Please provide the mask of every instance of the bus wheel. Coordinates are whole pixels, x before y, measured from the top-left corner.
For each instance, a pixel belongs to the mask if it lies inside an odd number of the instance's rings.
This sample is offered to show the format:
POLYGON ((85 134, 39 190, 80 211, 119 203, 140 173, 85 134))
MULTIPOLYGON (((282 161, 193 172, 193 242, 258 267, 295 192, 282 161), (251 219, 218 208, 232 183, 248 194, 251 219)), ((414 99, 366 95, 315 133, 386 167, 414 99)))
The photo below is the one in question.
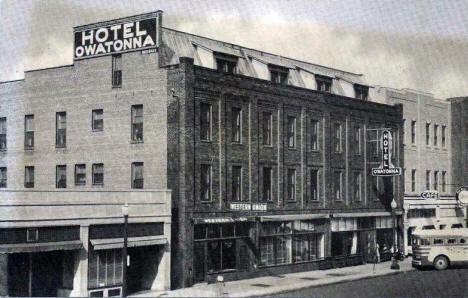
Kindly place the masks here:
POLYGON ((439 270, 443 270, 447 269, 448 265, 449 265, 449 261, 447 257, 443 256, 438 256, 434 261, 434 265, 435 269, 439 270))

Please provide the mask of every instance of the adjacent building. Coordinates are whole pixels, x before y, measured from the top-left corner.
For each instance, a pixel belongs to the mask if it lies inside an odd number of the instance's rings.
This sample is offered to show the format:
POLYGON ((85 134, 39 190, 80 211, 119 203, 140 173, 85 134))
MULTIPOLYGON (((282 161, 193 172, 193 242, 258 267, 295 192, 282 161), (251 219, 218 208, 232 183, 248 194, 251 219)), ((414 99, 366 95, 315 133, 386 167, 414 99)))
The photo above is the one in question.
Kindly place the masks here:
POLYGON ((404 208, 405 212, 404 219, 405 234, 404 232, 405 253, 411 253, 411 233, 416 229, 443 229, 465 227, 465 213, 458 207, 455 197, 455 193, 459 186, 455 170, 452 165, 460 165, 456 158, 462 155, 455 151, 453 146, 458 143, 461 135, 455 134, 454 126, 459 126, 460 119, 453 121, 452 111, 462 111, 449 101, 437 99, 429 93, 408 89, 398 89, 376 86, 372 93, 373 100, 389 104, 403 104, 404 132, 403 142, 405 159, 404 167, 405 185, 404 208))
POLYGON ((381 139, 383 131, 392 132, 391 163, 396 166, 404 165, 403 136, 403 106, 369 101, 369 86, 362 75, 284 57, 162 27, 162 11, 127 18, 75 27, 74 65, 26 72, 24 80, 0 84, 0 182, 2 201, 0 250, 2 258, 0 272, 3 295, 103 295, 120 294, 120 287, 128 282, 128 292, 144 289, 168 288, 170 274, 172 287, 186 287, 198 282, 213 281, 220 274, 228 280, 278 273, 354 265, 373 260, 376 243, 383 249, 393 245, 395 226, 401 241, 404 182, 402 177, 379 178, 369 174, 382 163, 381 139), (121 206, 129 203, 129 265, 122 258, 123 235, 121 206), (44 259, 58 270, 53 282, 42 281, 52 269, 40 266, 44 259), (50 292, 39 292, 37 282, 50 285, 50 292), (393 198, 398 204, 392 218, 390 203, 393 198), (74 254, 74 258, 61 257, 55 262, 57 254, 74 254), (22 264, 21 271, 11 264, 22 264))

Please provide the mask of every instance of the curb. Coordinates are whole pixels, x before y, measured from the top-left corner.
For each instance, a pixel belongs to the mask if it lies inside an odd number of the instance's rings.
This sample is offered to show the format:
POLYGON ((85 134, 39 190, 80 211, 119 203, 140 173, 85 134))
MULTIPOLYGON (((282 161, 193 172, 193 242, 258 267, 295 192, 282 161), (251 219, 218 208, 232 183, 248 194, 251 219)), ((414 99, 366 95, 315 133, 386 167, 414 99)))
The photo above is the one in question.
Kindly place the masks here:
MULTIPOLYGON (((316 285, 308 285, 300 286, 295 288, 287 289, 283 289, 275 291, 271 291, 267 293, 259 294, 253 294, 242 296, 236 296, 239 297, 245 297, 258 296, 262 297, 271 295, 275 294, 279 294, 286 293, 294 291, 299 291, 304 289, 315 288, 325 286, 350 282, 354 281, 361 280, 376 278, 384 276, 400 274, 408 272, 414 271, 414 267, 409 270, 400 271, 402 270, 395 271, 391 271, 381 274, 376 274, 368 275, 370 274, 358 275, 353 275, 348 278, 337 280, 324 280, 324 282, 316 285)), ((229 293, 228 294, 229 297, 229 293)))

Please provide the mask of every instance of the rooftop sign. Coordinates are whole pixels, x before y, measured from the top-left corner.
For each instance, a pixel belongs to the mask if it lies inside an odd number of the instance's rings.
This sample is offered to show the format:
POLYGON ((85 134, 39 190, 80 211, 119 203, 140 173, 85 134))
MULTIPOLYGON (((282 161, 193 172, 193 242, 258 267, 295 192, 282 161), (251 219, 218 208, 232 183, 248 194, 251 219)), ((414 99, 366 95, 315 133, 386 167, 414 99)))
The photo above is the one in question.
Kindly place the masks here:
POLYGON ((391 161, 391 149, 390 147, 392 143, 392 136, 390 130, 384 130, 382 133, 382 160, 381 165, 377 168, 372 168, 372 176, 392 176, 401 175, 402 171, 400 167, 394 167, 391 161))
POLYGON ((119 53, 147 49, 153 48, 157 47, 157 18, 152 14, 135 17, 127 18, 111 22, 106 22, 83 26, 75 28, 74 33, 74 60, 119 53))

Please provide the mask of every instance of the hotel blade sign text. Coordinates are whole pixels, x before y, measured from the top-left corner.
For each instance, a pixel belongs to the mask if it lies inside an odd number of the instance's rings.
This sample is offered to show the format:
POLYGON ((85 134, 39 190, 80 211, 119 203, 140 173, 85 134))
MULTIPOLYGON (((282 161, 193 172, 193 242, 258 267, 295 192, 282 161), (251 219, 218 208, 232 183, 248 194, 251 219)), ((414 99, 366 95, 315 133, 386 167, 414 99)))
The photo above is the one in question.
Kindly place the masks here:
POLYGON ((75 45, 74 46, 74 59, 80 59, 131 51, 147 49, 156 47, 156 18, 146 19, 114 24, 106 26, 78 31, 74 32, 75 45))
POLYGON ((381 165, 377 168, 372 168, 372 176, 394 176, 401 175, 402 171, 400 167, 394 167, 391 161, 391 150, 390 146, 392 143, 392 136, 390 130, 384 130, 382 133, 382 161, 381 165))

